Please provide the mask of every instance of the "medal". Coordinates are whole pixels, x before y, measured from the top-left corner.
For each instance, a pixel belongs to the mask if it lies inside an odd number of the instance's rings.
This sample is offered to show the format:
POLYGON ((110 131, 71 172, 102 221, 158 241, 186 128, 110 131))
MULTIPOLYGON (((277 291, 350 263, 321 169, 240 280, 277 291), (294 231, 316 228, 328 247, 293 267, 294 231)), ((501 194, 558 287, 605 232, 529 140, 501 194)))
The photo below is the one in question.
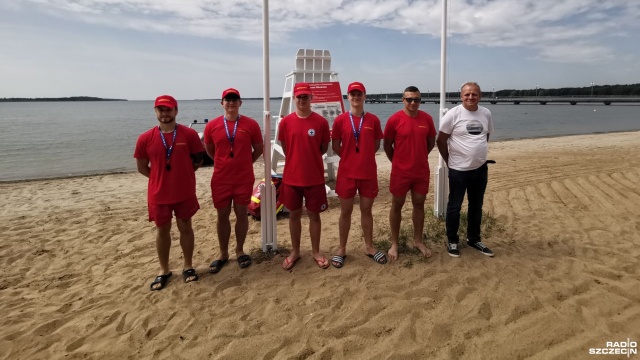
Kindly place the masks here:
POLYGON ((353 117, 351 112, 349 112, 349 115, 351 123, 353 134, 355 139, 356 145, 355 149, 356 153, 359 153, 359 145, 358 147, 359 138, 364 121, 364 119, 365 113, 363 112, 359 126, 359 128, 357 131, 354 122, 353 117))
POLYGON ((226 116, 223 117, 223 121, 227 137, 230 143, 231 150, 229 156, 230 158, 234 158, 233 147, 236 134, 237 130, 238 123, 240 118, 239 114, 234 125, 233 134, 230 134, 228 128, 226 116))
POLYGON ((177 123, 174 129, 172 138, 172 142, 170 147, 167 147, 167 143, 162 132, 159 125, 158 127, 160 134, 161 139, 166 151, 166 164, 165 169, 170 172, 171 168, 171 167, 169 163, 170 157, 172 153, 173 146, 175 143, 177 131, 177 123))

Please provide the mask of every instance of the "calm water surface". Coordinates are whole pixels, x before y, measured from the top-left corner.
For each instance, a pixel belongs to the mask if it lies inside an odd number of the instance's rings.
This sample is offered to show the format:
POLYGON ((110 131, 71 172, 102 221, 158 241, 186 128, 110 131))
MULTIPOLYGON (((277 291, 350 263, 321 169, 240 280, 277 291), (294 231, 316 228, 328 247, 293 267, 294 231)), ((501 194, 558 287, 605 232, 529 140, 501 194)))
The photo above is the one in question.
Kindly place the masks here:
MULTIPOLYGON (((0 134, 0 181, 29 179, 135 170, 133 152, 138 135, 157 124, 153 110, 153 101, 128 101, 124 102, 44 102, 0 103, 0 125, 3 130, 0 134)), ((495 130, 491 140, 517 139, 617 131, 640 130, 640 106, 626 105, 511 105, 485 105, 493 114, 495 130)), ((213 118, 223 114, 219 101, 209 100, 179 101, 178 123, 187 125, 195 119, 213 118)), ((364 110, 377 114, 381 119, 383 128, 388 117, 401 108, 403 104, 367 104, 364 110)), ((263 100, 244 100, 240 113, 262 122, 263 100)), ((436 122, 439 105, 422 103, 421 109, 431 114, 436 122)), ((280 107, 280 100, 271 100, 271 114, 277 113, 280 107)), ((450 109, 455 105, 447 104, 450 109)))

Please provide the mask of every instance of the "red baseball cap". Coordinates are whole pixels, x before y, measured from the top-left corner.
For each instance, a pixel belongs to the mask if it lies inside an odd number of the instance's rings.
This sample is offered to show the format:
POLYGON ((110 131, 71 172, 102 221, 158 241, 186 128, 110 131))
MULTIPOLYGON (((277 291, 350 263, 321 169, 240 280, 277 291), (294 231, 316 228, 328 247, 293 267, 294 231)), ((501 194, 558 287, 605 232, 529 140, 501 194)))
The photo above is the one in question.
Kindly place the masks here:
POLYGON ((347 93, 350 93, 355 90, 358 91, 360 91, 366 94, 366 90, 364 86, 361 82, 352 82, 352 83, 348 85, 348 88, 347 93))
POLYGON ((172 96, 168 95, 162 95, 156 98, 154 107, 163 106, 170 108, 177 108, 178 106, 177 102, 172 96))
POLYGON ((225 90, 224 90, 222 94, 222 99, 223 99, 229 95, 231 94, 235 94, 239 98, 241 97, 239 91, 233 88, 229 88, 225 90))
POLYGON ((308 95, 312 95, 312 92, 310 87, 308 83, 301 82, 294 85, 294 97, 296 97, 299 95, 303 95, 307 94, 308 95))

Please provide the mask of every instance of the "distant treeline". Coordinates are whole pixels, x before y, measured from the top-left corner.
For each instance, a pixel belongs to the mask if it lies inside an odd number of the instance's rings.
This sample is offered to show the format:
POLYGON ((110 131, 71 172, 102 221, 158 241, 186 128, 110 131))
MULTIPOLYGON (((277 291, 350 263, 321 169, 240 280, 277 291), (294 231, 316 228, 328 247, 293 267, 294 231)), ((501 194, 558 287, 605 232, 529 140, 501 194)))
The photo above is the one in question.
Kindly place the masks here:
MULTIPOLYGON (((485 88, 482 90, 482 97, 532 97, 537 96, 560 97, 568 97, 572 96, 581 97, 592 96, 596 97, 611 96, 640 96, 640 84, 616 85, 595 85, 584 87, 545 88, 538 88, 518 90, 510 89, 499 90, 494 92, 485 88)), ((381 94, 367 94, 367 97, 372 98, 388 97, 389 98, 401 98, 403 93, 385 93, 381 94)), ((431 97, 435 98, 439 97, 439 92, 425 92, 422 90, 421 94, 422 98, 431 97)), ((447 92, 447 97, 456 98, 460 96, 459 91, 447 92)))
POLYGON ((0 102, 46 102, 67 101, 128 101, 125 99, 107 99, 95 97, 83 96, 75 96, 73 97, 49 98, 0 98, 0 102))

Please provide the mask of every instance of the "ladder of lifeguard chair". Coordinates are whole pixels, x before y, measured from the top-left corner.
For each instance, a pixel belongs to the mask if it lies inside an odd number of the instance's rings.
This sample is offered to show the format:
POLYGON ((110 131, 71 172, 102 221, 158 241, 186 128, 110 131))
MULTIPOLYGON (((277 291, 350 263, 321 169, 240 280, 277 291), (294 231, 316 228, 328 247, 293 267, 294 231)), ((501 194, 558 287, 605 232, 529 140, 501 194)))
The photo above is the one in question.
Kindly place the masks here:
MULTIPOLYGON (((331 56, 329 50, 303 49, 299 49, 296 56, 296 63, 295 70, 286 75, 281 105, 279 114, 275 116, 275 134, 271 154, 272 174, 277 173, 277 168, 281 165, 280 161, 286 159, 278 140, 278 127, 280 119, 295 111, 293 88, 296 83, 303 82, 311 83, 314 82, 338 82, 337 73, 331 70, 331 56)), ((328 180, 335 180, 335 165, 339 161, 339 157, 334 155, 330 145, 329 149, 324 158, 328 180)), ((336 193, 328 188, 328 195, 332 196, 336 193)))

